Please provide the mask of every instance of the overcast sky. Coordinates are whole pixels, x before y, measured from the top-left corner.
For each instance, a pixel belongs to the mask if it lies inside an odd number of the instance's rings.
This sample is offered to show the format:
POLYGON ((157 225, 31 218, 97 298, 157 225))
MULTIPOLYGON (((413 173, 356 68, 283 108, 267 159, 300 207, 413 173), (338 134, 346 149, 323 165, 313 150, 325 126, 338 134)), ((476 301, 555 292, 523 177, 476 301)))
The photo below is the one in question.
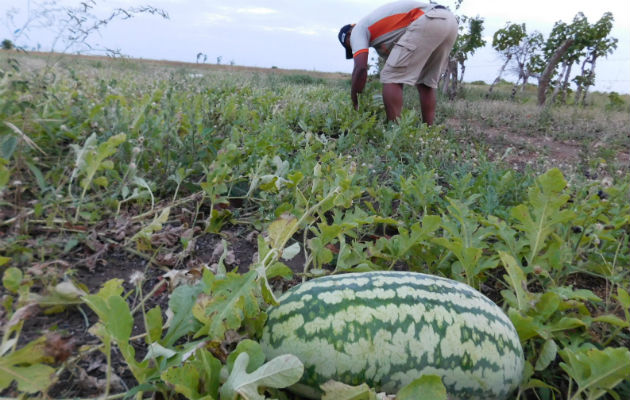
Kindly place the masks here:
MULTIPOLYGON (((219 56, 222 64, 313 70, 335 72, 351 72, 352 61, 345 61, 343 50, 337 40, 338 29, 344 24, 355 22, 374 9, 388 1, 384 0, 119 0, 95 0, 99 3, 98 16, 117 7, 125 8, 149 4, 167 11, 171 19, 165 20, 155 16, 145 16, 109 25, 100 35, 92 38, 92 42, 109 48, 118 49, 124 54, 136 57, 194 62, 199 51, 206 54, 208 63, 217 63, 219 56)), ((484 17, 484 34, 489 44, 494 32, 504 26, 506 22, 526 23, 528 32, 537 30, 547 36, 558 19, 570 23, 578 12, 583 11, 590 23, 594 23, 607 11, 613 12, 615 20, 612 36, 619 39, 618 49, 609 58, 598 60, 596 89, 630 94, 630 2, 626 0, 534 0, 526 1, 464 0, 458 14, 484 17)), ((465 81, 482 80, 492 82, 499 69, 502 59, 488 46, 478 52, 467 64, 465 81)), ((13 10, 16 25, 23 23, 29 6, 35 10, 38 3, 33 0, 0 0, 0 39, 13 37, 15 27, 6 19, 7 11, 13 10)), ((54 32, 32 30, 29 37, 19 37, 18 44, 49 48, 54 32)), ((79 5, 79 0, 58 0, 58 4, 79 5)), ((445 0, 440 3, 454 8, 455 0, 445 0)))

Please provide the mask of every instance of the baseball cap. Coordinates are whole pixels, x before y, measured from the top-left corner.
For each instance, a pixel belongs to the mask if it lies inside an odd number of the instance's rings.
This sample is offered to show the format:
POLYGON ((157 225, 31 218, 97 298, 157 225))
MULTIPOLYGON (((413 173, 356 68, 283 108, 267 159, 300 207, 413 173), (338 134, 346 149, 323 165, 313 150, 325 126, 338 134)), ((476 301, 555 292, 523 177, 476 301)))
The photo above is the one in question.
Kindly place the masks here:
POLYGON ((352 24, 348 24, 348 25, 343 26, 339 32, 338 37, 339 40, 342 45, 345 49, 346 51, 345 55, 347 60, 348 59, 352 59, 353 58, 352 49, 348 46, 346 46, 345 42, 348 32, 352 29, 353 25, 352 24))

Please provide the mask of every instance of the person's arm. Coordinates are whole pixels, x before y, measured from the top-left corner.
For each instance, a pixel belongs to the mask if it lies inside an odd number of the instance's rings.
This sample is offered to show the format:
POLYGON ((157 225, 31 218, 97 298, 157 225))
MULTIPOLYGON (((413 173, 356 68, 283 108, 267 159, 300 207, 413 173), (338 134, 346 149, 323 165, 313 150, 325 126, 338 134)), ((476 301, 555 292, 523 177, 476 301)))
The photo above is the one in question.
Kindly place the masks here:
POLYGON ((366 84, 368 71, 368 54, 370 54, 366 51, 355 55, 354 58, 354 67, 352 75, 351 96, 354 108, 358 110, 358 94, 363 92, 363 90, 366 84))

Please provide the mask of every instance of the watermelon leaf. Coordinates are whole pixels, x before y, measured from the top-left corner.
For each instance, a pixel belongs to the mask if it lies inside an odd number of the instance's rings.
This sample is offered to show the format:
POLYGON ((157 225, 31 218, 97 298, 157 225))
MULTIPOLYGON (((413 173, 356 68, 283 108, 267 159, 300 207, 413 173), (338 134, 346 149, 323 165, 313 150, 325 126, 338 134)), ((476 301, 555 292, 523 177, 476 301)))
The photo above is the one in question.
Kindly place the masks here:
POLYGON ((490 235, 491 229, 483 227, 479 223, 477 215, 468 207, 466 203, 458 200, 447 198, 450 204, 448 207, 448 215, 444 215, 442 219, 442 226, 444 230, 444 237, 433 239, 435 243, 445 248, 453 253, 463 268, 468 285, 475 287, 478 286, 476 280, 476 275, 484 270, 496 267, 496 262, 489 260, 482 260, 483 255, 483 251, 486 247, 485 239, 490 235))
POLYGON ((526 310, 530 307, 530 303, 532 296, 527 287, 527 279, 525 273, 514 258, 506 252, 498 252, 508 274, 503 278, 509 283, 516 295, 517 303, 516 307, 520 310, 526 310))
POLYGON ((195 357, 180 366, 174 366, 165 371, 161 375, 161 379, 173 386, 177 392, 192 400, 218 400, 218 389, 220 384, 221 362, 213 357, 211 353, 204 349, 201 349, 196 352, 195 357))
POLYGON ((284 388, 292 385, 298 382, 304 371, 304 366, 298 358, 290 354, 279 356, 266 363, 250 374, 246 371, 250 361, 249 355, 245 352, 239 354, 234 363, 231 374, 223 385, 220 390, 220 396, 222 400, 235 400, 239 398, 247 400, 265 400, 264 396, 259 394, 259 387, 276 388, 284 388))
POLYGON ((615 296, 621 305, 624 312, 625 317, 626 321, 630 322, 630 296, 629 292, 620 287, 618 287, 618 294, 619 295, 615 296))
POLYGON ((15 267, 12 267, 5 270, 3 276, 2 281, 4 288, 13 293, 17 293, 18 290, 23 279, 23 274, 21 270, 15 267))
POLYGON ((51 385, 53 376, 55 370, 49 366, 42 363, 45 362, 53 362, 52 358, 46 354, 46 337, 42 336, 26 345, 20 349, 0 357, 0 391, 6 389, 13 381, 17 382, 18 391, 26 393, 34 393, 43 391, 51 385))
POLYGON ((246 318, 255 318, 260 312, 258 294, 260 290, 257 281, 257 271, 251 271, 244 275, 232 272, 227 274, 224 279, 214 279, 204 295, 200 295, 192 309, 193 314, 204 326, 196 332, 195 337, 206 335, 212 340, 223 340, 224 335, 227 330, 236 330, 240 328, 246 318))
POLYGON ((203 291, 203 284, 199 284, 194 286, 187 285, 177 287, 171 295, 168 303, 169 309, 174 315, 169 320, 169 328, 163 339, 162 344, 168 347, 173 345, 178 339, 185 335, 193 332, 199 329, 199 323, 194 317, 191 312, 197 298, 203 291))
POLYGON ((535 366, 535 371, 542 371, 546 369, 556 358, 558 349, 557 345, 554 340, 547 340, 542 347, 541 351, 535 366))
POLYGON ((571 220, 575 214, 570 210, 562 209, 568 201, 571 196, 562 193, 568 184, 559 169, 555 168, 538 177, 537 184, 531 187, 528 192, 528 204, 522 204, 512 209, 511 215, 521 223, 516 227, 525 233, 529 249, 529 254, 526 258, 529 266, 534 266, 538 256, 545 247, 546 240, 553 232, 556 225, 571 220))
POLYGON ((246 370, 246 372, 250 373, 261 367, 264 364, 265 356, 259 343, 249 339, 245 339, 239 343, 234 351, 227 357, 226 364, 228 371, 232 371, 235 360, 242 353, 247 353, 250 357, 246 370))
POLYGON ((435 375, 425 375, 413 381, 398 392, 397 396, 397 400, 447 400, 447 394, 446 389, 440 377, 435 375))
POLYGON ((572 395, 571 399, 582 399, 582 394, 586 394, 589 400, 597 399, 610 391, 623 380, 630 379, 630 351, 626 348, 609 348, 603 350, 595 349, 584 349, 576 351, 567 348, 560 351, 559 353, 565 362, 560 363, 560 367, 578 384, 578 390, 572 395))
POLYGON ((331 380, 319 386, 324 392, 321 400, 374 400, 378 398, 374 390, 372 389, 365 383, 359 386, 352 386, 339 382, 331 380))

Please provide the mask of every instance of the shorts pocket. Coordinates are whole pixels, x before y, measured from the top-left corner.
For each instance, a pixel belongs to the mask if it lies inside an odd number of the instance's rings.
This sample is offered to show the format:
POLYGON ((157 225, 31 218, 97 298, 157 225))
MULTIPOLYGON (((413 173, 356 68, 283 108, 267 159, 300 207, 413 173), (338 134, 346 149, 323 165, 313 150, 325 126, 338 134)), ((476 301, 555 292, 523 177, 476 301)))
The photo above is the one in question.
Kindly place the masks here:
POLYGON ((402 41, 398 41, 395 45, 391 52, 389 57, 387 61, 387 64, 392 67, 404 67, 408 66, 411 59, 413 53, 416 49, 416 45, 412 43, 402 41))

